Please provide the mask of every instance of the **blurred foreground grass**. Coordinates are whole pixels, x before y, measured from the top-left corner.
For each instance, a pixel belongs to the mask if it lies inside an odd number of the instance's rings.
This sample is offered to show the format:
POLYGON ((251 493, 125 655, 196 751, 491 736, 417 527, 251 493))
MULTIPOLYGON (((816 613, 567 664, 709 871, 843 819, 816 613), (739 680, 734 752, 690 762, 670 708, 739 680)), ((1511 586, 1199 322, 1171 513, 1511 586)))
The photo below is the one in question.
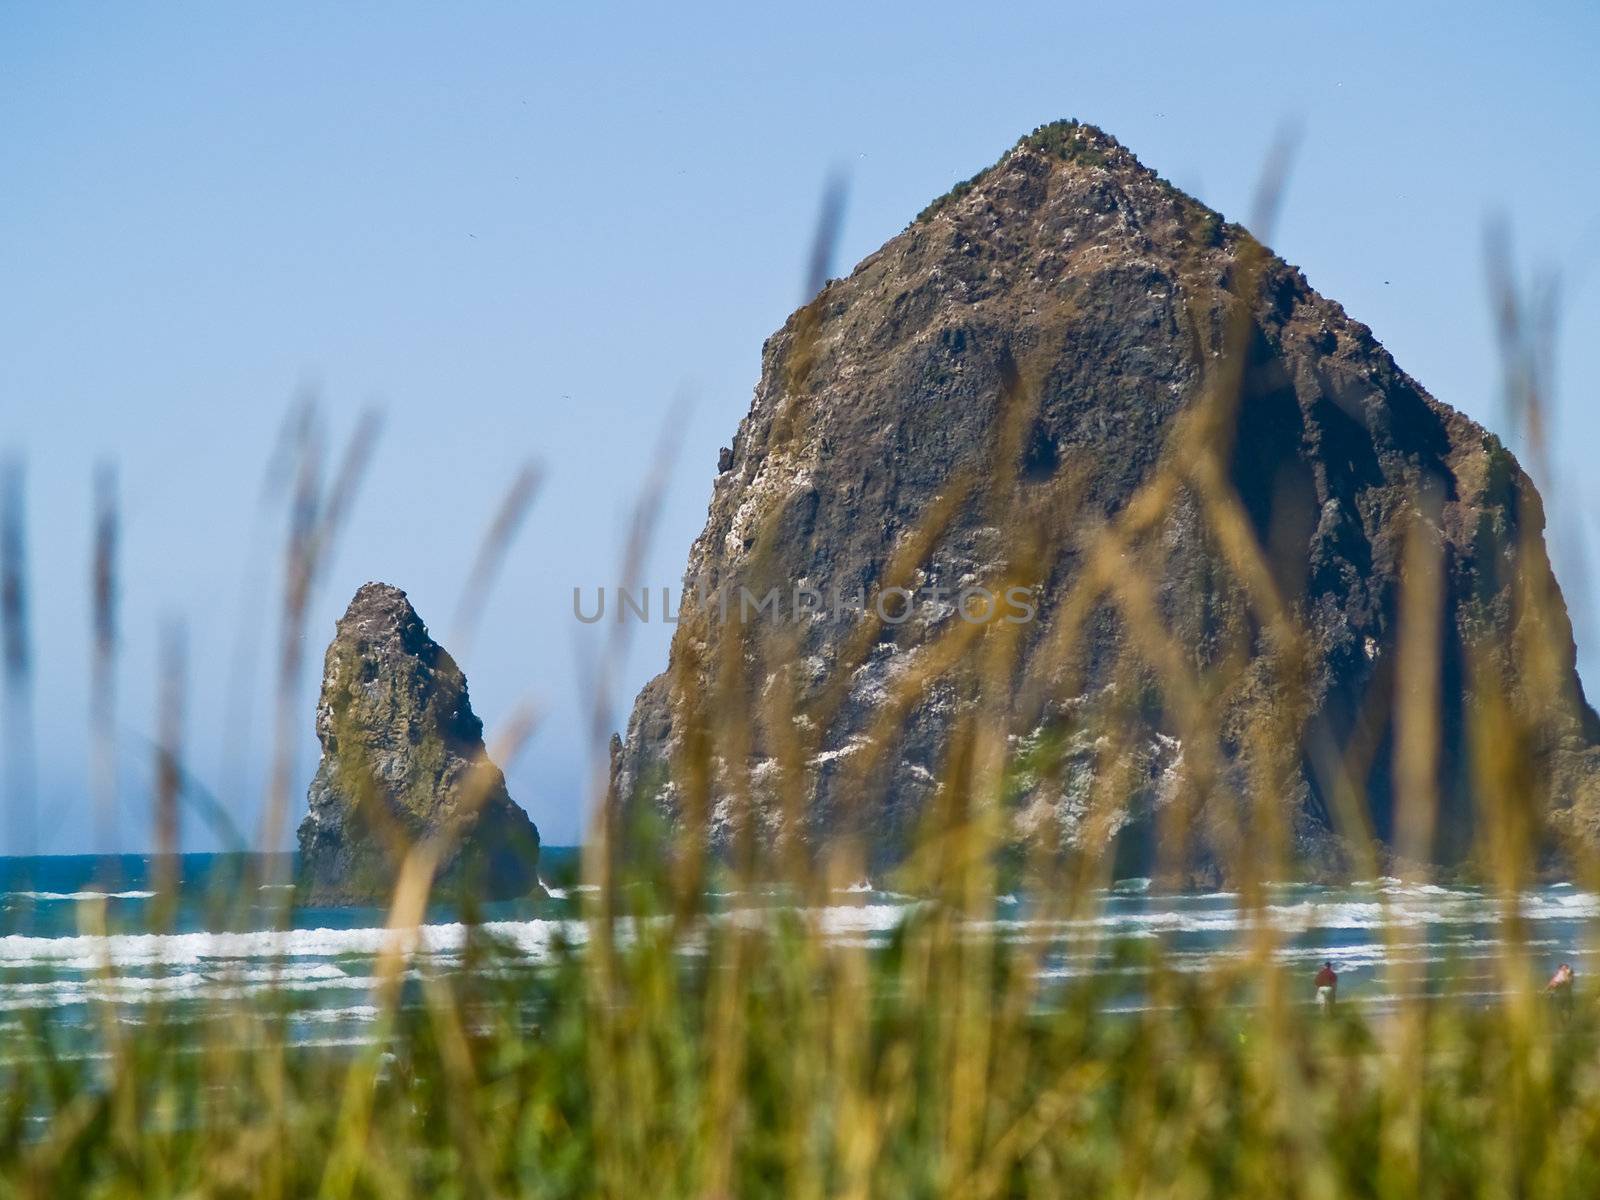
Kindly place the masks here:
POLYGON ((1166 970, 1151 951, 1120 950, 1151 969, 1149 1010, 1108 1015, 1110 974, 1071 980, 1041 1006, 1029 953, 928 904, 881 950, 829 939, 806 910, 770 909, 768 919, 712 923, 688 941, 668 917, 627 922, 631 935, 612 948, 557 946, 552 962, 535 967, 475 932, 458 969, 389 979, 370 1044, 294 1046, 288 995, 141 1007, 136 1024, 107 1004, 86 1056, 84 1029, 61 1028, 49 1009, 29 1012, 0 1038, 0 1195, 34 1197, 944 1196, 1245 1197, 1576 1197, 1592 1195, 1600 1160, 1600 1012, 1584 1002, 1568 1020, 1526 986, 1489 1009, 1423 999, 1370 1023, 1353 1004, 1324 1019, 1306 1002, 1307 980, 1240 966, 1202 975, 1166 970))

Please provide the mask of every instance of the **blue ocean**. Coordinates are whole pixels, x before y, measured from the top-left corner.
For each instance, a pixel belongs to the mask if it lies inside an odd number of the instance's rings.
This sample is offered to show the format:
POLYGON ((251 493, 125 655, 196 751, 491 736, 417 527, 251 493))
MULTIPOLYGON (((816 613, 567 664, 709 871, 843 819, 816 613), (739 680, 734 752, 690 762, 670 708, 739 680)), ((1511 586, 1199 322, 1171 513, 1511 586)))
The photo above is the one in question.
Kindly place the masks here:
MULTIPOLYGON (((0 858, 0 1027, 21 1021, 29 1010, 48 1009, 60 1023, 88 1022, 93 1007, 108 1002, 134 1009, 153 1000, 199 1000, 271 987, 292 993, 297 1034, 303 1041, 358 1041, 373 1016, 374 964, 387 936, 381 908, 303 908, 293 903, 291 855, 188 854, 180 857, 175 905, 160 900, 156 864, 143 856, 0 858)), ((1325 959, 1338 970, 1340 1000, 1382 1012, 1403 999, 1403 987, 1448 989, 1471 1002, 1491 1004, 1510 987, 1503 950, 1509 917, 1516 916, 1527 972, 1539 982, 1560 961, 1572 962, 1581 981, 1598 962, 1591 942, 1600 896, 1560 883, 1528 890, 1511 903, 1475 888, 1409 884, 1385 879, 1339 887, 1283 885, 1263 909, 1249 912, 1231 892, 1160 894, 1145 880, 1124 880, 1100 894, 1094 914, 1070 920, 1040 917, 1013 895, 998 896, 985 932, 1036 947, 1040 975, 1049 983, 1099 974, 1123 976, 1108 1007, 1131 1012, 1150 1005, 1138 962, 1118 950, 1132 944, 1156 948, 1163 963, 1180 971, 1213 972, 1246 953, 1245 936, 1267 923, 1276 935, 1275 954, 1285 971, 1310 978, 1325 959)), ((544 847, 540 864, 551 898, 484 905, 475 917, 498 941, 537 964, 559 940, 583 937, 575 847, 544 847)), ((881 948, 919 901, 862 882, 806 913, 830 939, 881 948)), ((440 907, 428 913, 413 968, 449 969, 458 960, 467 931, 458 913, 440 907)), ((716 909, 725 917, 771 909, 772 896, 717 896, 716 909)))

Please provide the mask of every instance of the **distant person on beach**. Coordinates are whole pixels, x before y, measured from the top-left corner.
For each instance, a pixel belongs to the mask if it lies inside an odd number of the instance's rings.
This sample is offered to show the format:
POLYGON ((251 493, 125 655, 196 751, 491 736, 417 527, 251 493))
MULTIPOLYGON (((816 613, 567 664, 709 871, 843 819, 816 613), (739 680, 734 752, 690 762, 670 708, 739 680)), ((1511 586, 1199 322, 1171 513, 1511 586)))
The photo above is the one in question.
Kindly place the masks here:
POLYGON ((1316 999, 1319 1009, 1325 1013, 1331 1010, 1335 1003, 1338 979, 1331 960, 1325 961, 1315 977, 1315 989, 1316 999))
POLYGON ((1563 1017, 1570 1017, 1573 1008, 1574 990, 1574 973, 1570 964, 1562 962, 1546 985, 1546 992, 1556 1004, 1563 1017))

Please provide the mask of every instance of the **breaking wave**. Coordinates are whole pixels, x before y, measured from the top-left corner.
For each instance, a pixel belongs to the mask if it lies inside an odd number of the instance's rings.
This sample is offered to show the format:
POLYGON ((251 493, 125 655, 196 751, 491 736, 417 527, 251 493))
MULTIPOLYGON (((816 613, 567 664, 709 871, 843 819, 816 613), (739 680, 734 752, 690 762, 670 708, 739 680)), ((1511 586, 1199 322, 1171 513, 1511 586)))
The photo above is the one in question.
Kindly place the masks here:
POLYGON ((14 898, 45 902, 94 900, 101 899, 151 899, 157 894, 153 891, 141 890, 132 890, 109 892, 94 890, 85 890, 66 892, 21 890, 0 893, 0 898, 9 899, 14 898))

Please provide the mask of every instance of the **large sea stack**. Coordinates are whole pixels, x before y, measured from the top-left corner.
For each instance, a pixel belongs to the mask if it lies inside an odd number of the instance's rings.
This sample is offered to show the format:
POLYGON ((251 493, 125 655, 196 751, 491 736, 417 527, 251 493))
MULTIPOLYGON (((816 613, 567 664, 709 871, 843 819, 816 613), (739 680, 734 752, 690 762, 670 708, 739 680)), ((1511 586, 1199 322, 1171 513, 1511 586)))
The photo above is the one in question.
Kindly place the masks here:
POLYGON ((487 758, 480 719, 472 712, 465 677, 453 659, 431 637, 403 591, 383 583, 367 583, 356 592, 327 650, 316 727, 323 754, 309 791, 309 811, 299 829, 301 886, 310 904, 375 904, 389 899, 405 852, 426 837, 444 847, 434 889, 439 895, 505 899, 543 893, 538 878, 539 835, 531 819, 509 797, 502 772, 487 758))
POLYGON ((1439 800, 1413 851, 1448 864, 1474 861, 1488 800, 1509 798, 1532 818, 1517 828, 1551 861, 1567 838, 1593 835, 1597 726, 1577 679, 1570 624, 1543 546, 1543 508, 1533 485, 1501 441, 1408 378, 1370 332, 1247 233, 1158 177, 1108 134, 1069 121, 1040 128, 817 296, 767 342, 752 406, 719 464, 706 526, 692 548, 669 668, 639 694, 613 774, 618 802, 704 823, 726 845, 751 796, 757 842, 770 842, 792 820, 808 845, 850 827, 875 865, 898 859, 945 780, 982 748, 953 734, 981 704, 1006 716, 1007 816, 1017 837, 1104 838, 1131 874, 1161 860, 1162 808, 1184 799, 1196 814, 1181 857, 1195 879, 1218 876, 1262 809, 1239 798, 1266 779, 1292 854, 1308 874, 1349 872, 1396 843, 1396 774, 1439 800), (1009 581, 1035 587, 1035 618, 1013 633, 1017 660, 998 679, 983 676, 987 639, 951 655, 952 599, 966 585, 1009 581), (893 584, 916 590, 916 611, 899 624, 830 613, 789 620, 795 583, 833 600, 893 584), (761 611, 739 636, 697 594, 735 588, 782 595, 781 634, 761 611), (1407 554, 1438 583, 1414 609, 1438 639, 1400 663, 1407 554), (1435 749, 1398 767, 1396 713, 1411 702, 1435 749), (1096 780, 1123 777, 1117 811, 1094 817, 1096 780), (718 719, 754 713, 746 738, 717 740, 718 719), (801 734, 802 758, 770 714, 801 734), (1216 751, 1194 743, 1199 713, 1216 751), (906 712, 890 710, 914 679, 906 712))

